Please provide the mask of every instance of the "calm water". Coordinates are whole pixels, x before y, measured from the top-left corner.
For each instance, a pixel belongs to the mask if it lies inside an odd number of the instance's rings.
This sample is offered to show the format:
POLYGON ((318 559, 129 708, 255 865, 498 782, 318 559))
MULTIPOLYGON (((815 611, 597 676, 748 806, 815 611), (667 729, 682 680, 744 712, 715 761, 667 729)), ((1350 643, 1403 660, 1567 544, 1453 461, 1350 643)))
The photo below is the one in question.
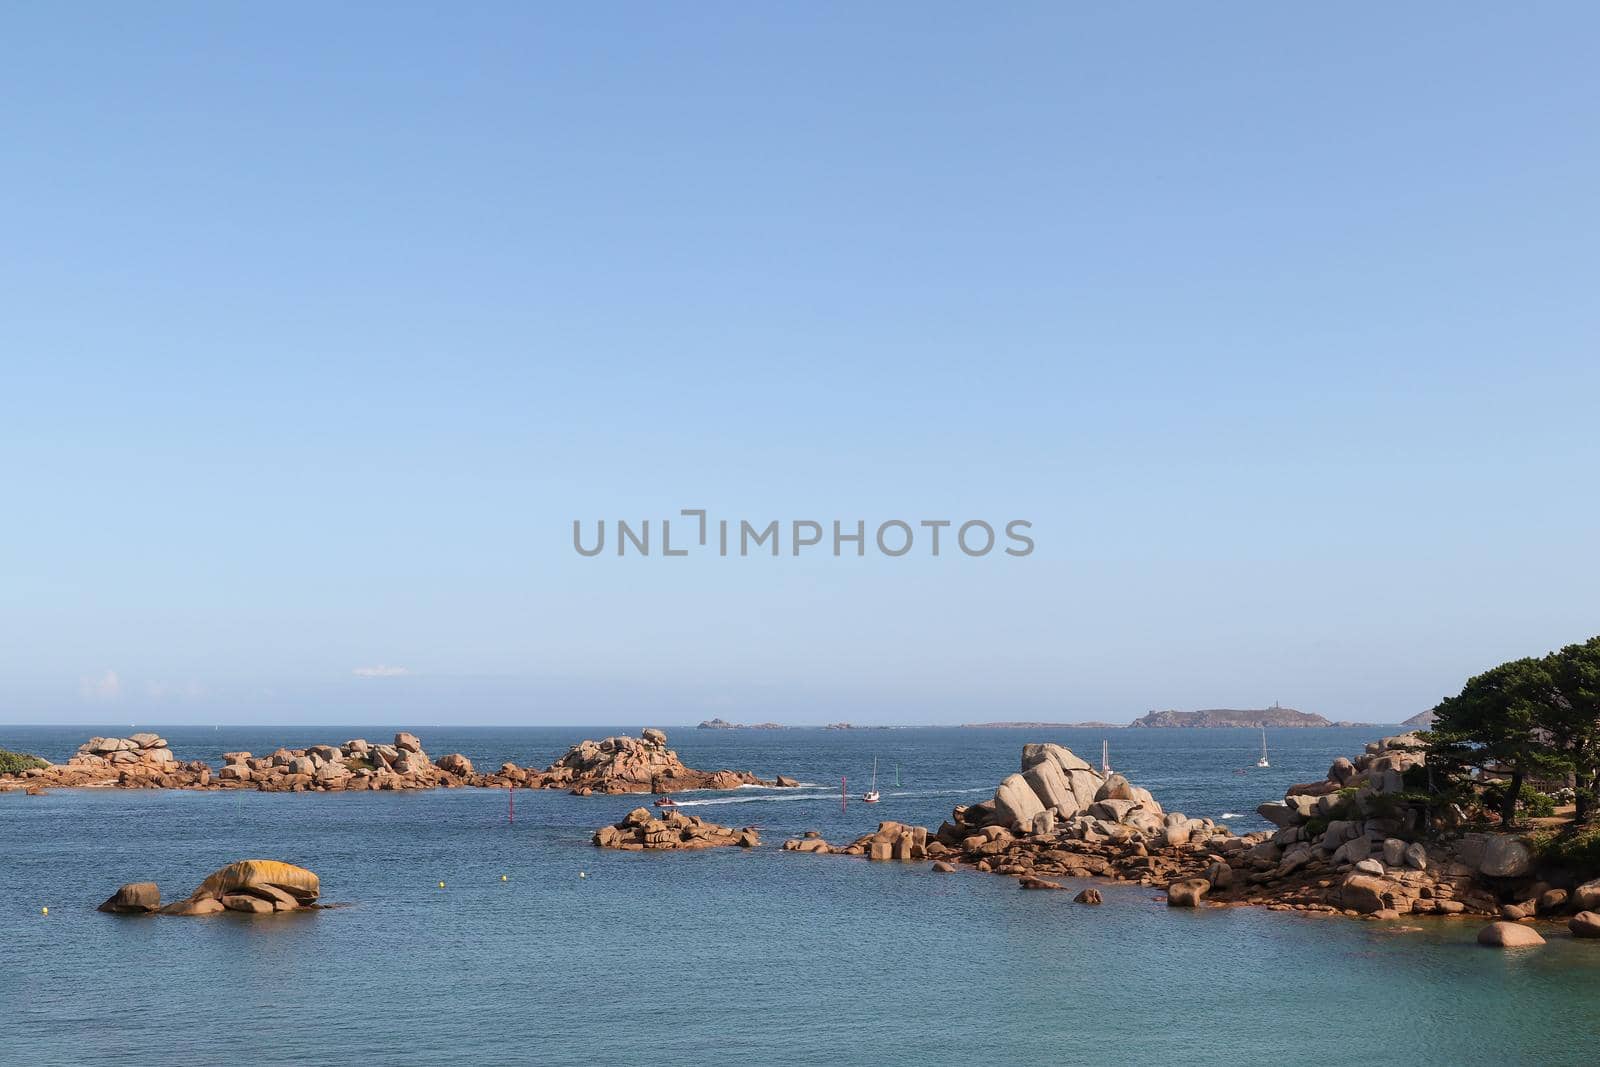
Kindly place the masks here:
MULTIPOLYGON (((676 729, 670 739, 690 766, 789 774, 815 785, 799 790, 684 795, 688 812, 763 830, 764 848, 676 855, 599 852, 588 836, 640 800, 518 791, 514 823, 503 792, 477 790, 319 795, 118 791, 0 795, 0 1017, 7 1025, 0 1063, 296 1062, 781 1063, 795 1064, 1070 1063, 1322 1064, 1340 1058, 1432 1063, 1593 1063, 1600 1052, 1600 945, 1557 939, 1534 953, 1498 953, 1472 945, 1477 923, 1431 923, 1424 934, 1395 934, 1382 925, 1245 910, 1169 912, 1150 889, 1106 887, 1103 908, 1074 906, 1068 893, 1022 893, 1006 878, 778 852, 785 835, 812 828, 845 840, 891 818, 936 826, 954 804, 977 800, 1014 768, 1025 740, 1055 740, 1091 757, 1101 732, 956 730, 717 732, 676 729), (121 919, 92 909, 123 881, 158 880, 167 899, 186 895, 211 869, 248 856, 286 859, 318 871, 331 911, 260 919, 121 919), (839 809, 839 776, 864 790, 876 754, 884 803, 839 809)), ((1377 736, 1376 730, 1271 731, 1272 769, 1252 767, 1259 734, 1232 730, 1112 731, 1112 763, 1172 808, 1258 829, 1253 807, 1377 736)), ((460 750, 488 769, 507 759, 543 766, 579 739, 625 729, 418 729, 431 755, 460 750)), ((217 760, 223 751, 385 736, 373 728, 280 732, 164 730, 179 757, 217 760)), ((0 727, 0 745, 63 759, 95 730, 0 727)))

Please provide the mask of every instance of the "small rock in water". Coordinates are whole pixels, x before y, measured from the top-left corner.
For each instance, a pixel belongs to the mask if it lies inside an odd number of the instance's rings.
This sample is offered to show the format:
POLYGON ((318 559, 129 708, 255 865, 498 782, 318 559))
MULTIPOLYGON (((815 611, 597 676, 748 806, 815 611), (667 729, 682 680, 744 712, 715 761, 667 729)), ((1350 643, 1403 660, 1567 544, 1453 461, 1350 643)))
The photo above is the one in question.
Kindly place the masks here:
POLYGON ((1519 947, 1543 945, 1546 941, 1539 933, 1528 926, 1520 923, 1500 921, 1484 927, 1477 936, 1477 943, 1493 947, 1519 947))
POLYGON ((149 882, 124 884, 115 894, 100 905, 98 911, 119 914, 144 914, 159 910, 161 906, 159 888, 155 883, 149 882))
POLYGON ((1103 903, 1102 895, 1098 889, 1092 888, 1086 888, 1079 893, 1073 900, 1077 903, 1091 905, 1099 905, 1103 903))
POLYGON ((1575 938, 1600 938, 1600 914, 1592 911, 1582 911, 1573 916, 1568 923, 1569 929, 1575 938))

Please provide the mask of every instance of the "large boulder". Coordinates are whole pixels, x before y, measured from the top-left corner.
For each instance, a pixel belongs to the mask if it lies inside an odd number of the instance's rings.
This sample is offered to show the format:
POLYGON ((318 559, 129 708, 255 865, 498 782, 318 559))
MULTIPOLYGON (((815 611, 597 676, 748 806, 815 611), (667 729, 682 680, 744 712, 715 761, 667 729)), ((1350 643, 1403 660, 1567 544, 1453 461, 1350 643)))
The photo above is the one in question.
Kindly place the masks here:
POLYGON ((1365 914, 1370 914, 1391 907, 1394 884, 1383 879, 1356 872, 1347 877, 1341 885, 1340 898, 1345 908, 1365 914))
POLYGON ((1025 772, 1043 762, 1053 762, 1063 773, 1075 770, 1093 771, 1092 766, 1065 747, 1052 743, 1025 744, 1022 751, 1020 771, 1025 772))
POLYGON ((1119 774, 1111 774, 1102 784, 1094 799, 1098 801, 1111 799, 1126 800, 1137 802, 1139 798, 1133 793, 1134 787, 1126 778, 1119 774))
POLYGON ((157 911, 161 907, 159 887, 154 882, 142 882, 125 884, 115 893, 98 907, 98 911, 119 914, 143 914, 157 911))
POLYGON ((1077 813, 1079 806, 1070 782, 1065 773, 1055 760, 1046 758, 1040 761, 1023 772, 1023 777, 1044 808, 1049 809, 1064 817, 1069 817, 1077 813))
POLYGON ((1488 877, 1513 878, 1525 876, 1532 869, 1532 854, 1526 843, 1519 839, 1504 835, 1490 835, 1485 843, 1482 856, 1477 865, 1480 872, 1488 877))
POLYGON ((1167 903, 1169 907, 1197 907, 1211 888, 1211 883, 1202 877, 1177 881, 1169 885, 1167 892, 1167 903))
POLYGON ((1091 769, 1070 769, 1065 772, 1074 794, 1079 810, 1083 810, 1093 803, 1103 783, 1101 777, 1091 769))
POLYGON ((1578 885, 1572 892, 1570 904, 1576 911, 1600 911, 1600 878, 1578 885))
POLYGON ((1136 803, 1131 800, 1114 798, 1097 801, 1088 809, 1090 815, 1096 818, 1115 823, 1123 821, 1134 808, 1136 803))
POLYGON ((1568 923, 1569 929, 1575 938, 1600 938, 1600 913, 1584 910, 1572 916, 1568 923))
POLYGON ((469 758, 459 753, 451 753, 440 757, 436 762, 436 766, 447 773, 457 776, 466 777, 474 774, 474 766, 469 758))
POLYGON ((1483 928, 1477 936, 1477 942, 1482 945, 1497 947, 1522 947, 1542 945, 1546 943, 1544 938, 1530 926, 1517 922, 1497 921, 1483 928))
POLYGON ((996 817, 1001 825, 1026 832, 1031 830, 1033 817, 1043 811, 1044 807, 1024 776, 1020 774, 1012 774, 1002 781, 996 792, 994 800, 996 817))
POLYGON ((1269 802, 1258 806, 1257 813, 1263 818, 1282 828, 1291 827, 1302 821, 1297 812, 1291 809, 1286 804, 1269 802))
POLYGON ((254 895, 269 902, 267 910, 272 910, 272 902, 277 899, 276 890, 287 894, 302 906, 314 904, 320 895, 320 880, 316 874, 304 868, 281 861, 256 859, 236 862, 213 873, 190 896, 190 900, 206 897, 221 900, 230 895, 254 895))

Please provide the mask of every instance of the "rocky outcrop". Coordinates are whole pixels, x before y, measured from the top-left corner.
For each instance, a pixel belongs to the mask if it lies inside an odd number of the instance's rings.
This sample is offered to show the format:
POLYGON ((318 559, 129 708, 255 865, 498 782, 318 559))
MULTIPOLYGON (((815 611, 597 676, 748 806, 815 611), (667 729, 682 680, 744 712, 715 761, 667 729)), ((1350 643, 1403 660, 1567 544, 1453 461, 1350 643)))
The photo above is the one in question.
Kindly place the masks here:
POLYGON ((159 887, 154 882, 127 883, 97 908, 98 911, 117 914, 146 914, 158 911, 161 906, 159 887))
POLYGON ((929 832, 925 827, 912 826, 893 821, 881 821, 876 831, 864 835, 845 845, 830 845, 812 830, 801 838, 786 841, 782 850, 789 851, 849 856, 863 856, 872 861, 920 861, 943 854, 943 850, 936 853, 930 849, 929 832))
POLYGON ((465 784, 461 775, 471 775, 471 762, 458 755, 445 757, 457 770, 453 773, 446 765, 433 763, 415 734, 399 731, 391 744, 371 742, 361 737, 338 745, 324 744, 292 749, 281 748, 260 757, 244 751, 226 753, 216 780, 222 788, 251 788, 272 792, 393 790, 412 790, 465 784))
POLYGON ((14 775, 0 775, 0 786, 89 788, 106 787, 142 788, 179 788, 203 786, 211 781, 210 768, 201 761, 185 762, 176 759, 165 739, 154 733, 142 732, 123 738, 95 737, 81 745, 66 763, 29 767, 14 775))
POLYGON ((645 729, 639 738, 624 735, 580 742, 544 771, 520 770, 509 765, 501 768, 501 776, 529 788, 564 788, 577 794, 666 793, 695 789, 732 789, 744 785, 776 785, 747 771, 722 770, 711 772, 689 769, 667 745, 666 733, 657 729, 645 729))
POLYGON ((268 914, 315 907, 320 893, 320 881, 317 875, 307 869, 276 860, 246 860, 231 864, 213 873, 186 899, 162 907, 158 885, 150 882, 126 884, 98 907, 100 911, 121 914, 139 914, 156 913, 175 916, 198 916, 230 911, 248 914, 268 914))
POLYGON ((244 860, 229 865, 213 873, 184 901, 163 910, 164 914, 194 915, 226 910, 250 914, 265 914, 295 910, 314 906, 320 895, 320 880, 316 874, 302 867, 276 860, 244 860))
POLYGON ((752 827, 737 829, 721 826, 675 811, 669 811, 658 817, 648 809, 642 807, 633 810, 615 825, 603 827, 593 834, 594 846, 632 851, 653 850, 690 850, 729 846, 754 847, 760 844, 756 829, 752 827))
MULTIPOLYGON (((1442 836, 1394 794, 1405 791, 1407 773, 1424 759, 1415 738, 1409 735, 1376 742, 1357 758, 1335 760, 1325 781, 1292 787, 1282 801, 1261 807, 1275 829, 1239 836, 1225 825, 1164 810, 1150 793, 1119 775, 1102 776, 1085 761, 1058 745, 1025 745, 1018 772, 1002 779, 993 798, 956 809, 922 847, 929 858, 1023 879, 1106 877, 1165 889, 1171 907, 1243 905, 1391 919, 1408 914, 1496 916, 1504 905, 1518 918, 1600 908, 1600 882, 1569 888, 1536 881, 1527 844, 1501 835, 1442 836)), ((786 843, 785 850, 870 854, 877 834, 841 848, 810 837, 786 843)), ((875 847, 880 858, 888 858, 881 838, 875 847)))
POLYGON ((468 757, 456 752, 431 761, 415 733, 397 732, 391 745, 358 738, 341 743, 277 749, 261 756, 247 751, 225 752, 222 766, 215 770, 204 762, 175 760, 166 740, 154 734, 135 734, 128 738, 92 738, 66 764, 24 768, 15 774, 0 774, 0 789, 27 789, 30 793, 50 786, 79 787, 254 789, 273 792, 428 789, 461 787, 567 789, 579 795, 736 788, 743 785, 797 786, 791 777, 768 782, 745 770, 698 771, 685 766, 667 745, 665 732, 647 728, 640 738, 621 736, 580 743, 543 771, 507 763, 493 774, 479 774, 468 757))

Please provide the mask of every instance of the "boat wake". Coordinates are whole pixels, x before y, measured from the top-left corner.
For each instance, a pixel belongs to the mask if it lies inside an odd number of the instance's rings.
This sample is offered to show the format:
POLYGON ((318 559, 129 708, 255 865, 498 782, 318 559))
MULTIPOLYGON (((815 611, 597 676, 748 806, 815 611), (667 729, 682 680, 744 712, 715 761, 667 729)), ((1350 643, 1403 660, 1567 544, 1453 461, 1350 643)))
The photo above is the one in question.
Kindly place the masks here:
MULTIPOLYGON (((798 792, 791 788, 780 790, 764 790, 756 795, 728 795, 676 801, 675 808, 768 802, 786 802, 815 800, 838 801, 841 797, 837 790, 817 792, 798 792)), ((904 798, 909 799, 943 797, 992 792, 988 787, 916 791, 887 791, 882 794, 885 800, 904 798)), ((852 795, 849 800, 859 802, 859 798, 852 795)))
POLYGON ((838 800, 838 792, 822 792, 798 793, 790 789, 781 793, 773 792, 750 796, 726 796, 710 798, 682 800, 676 801, 675 806, 681 808, 699 806, 754 803, 827 799, 838 800))

